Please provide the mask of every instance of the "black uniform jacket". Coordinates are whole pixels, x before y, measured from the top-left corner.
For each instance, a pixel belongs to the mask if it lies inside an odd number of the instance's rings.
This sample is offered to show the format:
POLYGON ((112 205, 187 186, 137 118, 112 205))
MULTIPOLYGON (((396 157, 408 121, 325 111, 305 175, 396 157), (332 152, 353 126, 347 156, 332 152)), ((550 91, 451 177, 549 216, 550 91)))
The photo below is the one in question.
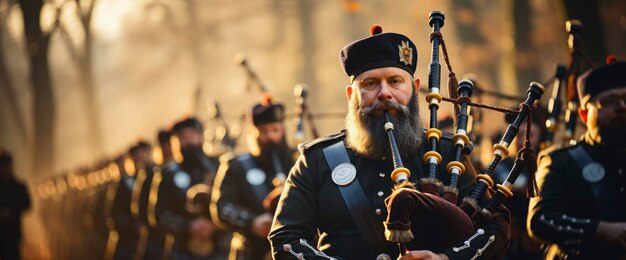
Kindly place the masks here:
POLYGON ((147 226, 149 221, 148 220, 148 206, 152 180, 154 176, 154 165, 149 164, 137 170, 134 183, 131 194, 131 213, 133 217, 137 222, 147 226))
MULTIPOLYGON (((197 217, 202 217, 209 218, 208 202, 205 211, 198 213, 193 213, 188 210, 188 205, 187 190, 197 184, 205 184, 211 186, 214 178, 214 172, 210 172, 204 167, 196 163, 191 163, 184 161, 180 164, 173 162, 167 164, 161 170, 162 179, 158 185, 158 190, 157 201, 155 207, 155 216, 158 228, 174 235, 176 239, 175 246, 181 249, 185 249, 189 233, 189 224, 197 217)), ((207 157, 206 159, 215 166, 218 162, 217 158, 207 157)))
MULTIPOLYGON (((238 254, 241 259, 241 255, 246 259, 260 259, 269 252, 269 243, 266 238, 260 238, 253 235, 250 230, 253 219, 267 211, 263 206, 263 201, 268 194, 275 188, 273 181, 276 174, 276 170, 272 163, 263 161, 247 153, 234 157, 230 155, 221 157, 222 162, 218 171, 214 185, 211 205, 212 215, 218 218, 216 222, 225 226, 229 229, 240 234, 246 238, 246 243, 238 254), (264 172, 265 177, 262 183, 249 183, 247 174, 250 174, 240 161, 244 157, 253 161, 256 167, 264 172), (253 189, 253 184, 258 190, 253 189), (262 191, 264 194, 257 193, 262 191)), ((282 163, 282 167, 283 171, 288 171, 293 165, 293 161, 292 156, 282 156, 280 159, 282 163)))
POLYGON ((626 185, 626 168, 623 163, 624 157, 604 151, 586 137, 575 146, 541 153, 537 178, 542 197, 532 198, 529 205, 528 225, 530 234, 546 242, 546 259, 553 259, 612 259, 622 259, 626 257, 626 249, 601 241, 595 237, 598 221, 617 222, 626 222, 626 193, 623 189, 626 185), (605 173, 601 182, 605 183, 606 199, 598 200, 594 194, 590 184, 583 175, 583 171, 568 151, 580 146, 583 147, 593 159, 604 167, 605 173), (601 209, 600 204, 604 204, 605 210, 601 209))
POLYGON ((120 173, 119 179, 110 183, 107 192, 107 200, 105 208, 105 214, 107 218, 106 222, 110 230, 115 230, 119 235, 119 240, 123 243, 134 241, 137 239, 138 233, 137 225, 133 218, 130 210, 132 189, 134 184, 134 178, 123 173, 120 173))
MULTIPOLYGON (((300 146, 301 155, 289 176, 279 203, 272 229, 269 236, 275 259, 295 259, 299 253, 306 259, 376 259, 379 254, 384 253, 395 259, 399 255, 397 244, 387 243, 387 252, 373 252, 359 232, 336 184, 331 180, 331 171, 321 149, 337 142, 345 141, 345 132, 321 138, 300 146), (317 246, 311 243, 319 230, 320 238, 317 246)), ((381 226, 387 215, 384 199, 389 196, 394 185, 389 175, 393 169, 391 156, 377 160, 370 160, 356 154, 353 150, 347 149, 350 160, 357 170, 357 178, 371 205, 375 210, 381 226)), ((469 259, 475 256, 478 249, 484 248, 479 259, 490 259, 502 252, 508 243, 510 219, 508 210, 502 207, 497 216, 484 228, 485 234, 479 235, 472 239, 469 247, 457 252, 451 247, 439 253, 444 253, 453 259, 469 259), (489 237, 494 235, 495 241, 488 242, 489 237)), ((422 144, 417 154, 403 155, 404 166, 411 171, 410 181, 416 182, 421 178, 425 177, 426 167, 421 158, 426 151, 426 145, 422 144)), ((440 152, 445 160, 438 166, 438 178, 449 184, 449 175, 444 168, 453 157, 453 145, 448 134, 439 142, 440 152)), ((459 201, 470 193, 475 184, 475 172, 465 163, 467 170, 459 179, 459 201)), ((464 241, 460 241, 453 246, 460 247, 464 241)))

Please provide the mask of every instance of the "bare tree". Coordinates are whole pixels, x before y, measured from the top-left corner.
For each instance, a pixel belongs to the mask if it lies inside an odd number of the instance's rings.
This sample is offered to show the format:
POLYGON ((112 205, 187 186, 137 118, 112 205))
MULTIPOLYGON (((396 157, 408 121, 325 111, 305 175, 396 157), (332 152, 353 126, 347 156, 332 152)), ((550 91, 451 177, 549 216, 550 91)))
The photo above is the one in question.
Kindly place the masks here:
POLYGON ((86 106, 86 117, 88 128, 88 141, 92 152, 95 157, 99 157, 103 155, 104 147, 102 128, 100 120, 100 111, 98 103, 96 87, 94 82, 93 61, 93 48, 94 38, 91 32, 91 27, 94 9, 96 2, 95 0, 67 0, 58 6, 59 13, 65 8, 72 8, 75 12, 76 17, 81 31, 79 34, 84 36, 84 41, 82 46, 76 45, 72 39, 72 32, 67 29, 67 24, 60 20, 56 28, 61 35, 70 54, 75 61, 80 72, 80 81, 83 91, 83 96, 86 106))
POLYGON ((41 10, 43 6, 43 0, 18 0, 20 6, 23 14, 24 30, 27 54, 30 65, 30 73, 29 77, 32 83, 34 130, 33 144, 37 147, 32 149, 33 153, 32 159, 35 173, 38 174, 51 171, 53 165, 54 145, 54 125, 56 112, 49 66, 48 59, 49 35, 43 32, 40 26, 41 14, 41 10))
MULTIPOLYGON (((7 109, 14 121, 14 124, 18 133, 19 142, 26 145, 27 137, 27 132, 25 122, 18 103, 18 99, 14 89, 14 85, 10 75, 6 61, 5 52, 7 46, 4 46, 3 39, 0 38, 0 92, 4 98, 0 101, 7 105, 7 109)), ((0 12, 0 35, 7 35, 6 28, 6 19, 14 4, 13 1, 8 1, 2 7, 6 8, 0 12)))

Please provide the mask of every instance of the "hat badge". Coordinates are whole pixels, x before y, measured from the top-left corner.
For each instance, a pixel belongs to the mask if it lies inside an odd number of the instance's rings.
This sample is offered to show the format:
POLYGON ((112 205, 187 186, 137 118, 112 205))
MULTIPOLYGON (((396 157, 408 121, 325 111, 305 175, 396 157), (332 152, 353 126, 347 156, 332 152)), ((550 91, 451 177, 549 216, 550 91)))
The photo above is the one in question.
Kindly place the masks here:
POLYGON ((276 107, 278 108, 274 109, 274 116, 276 120, 282 120, 282 116, 283 112, 281 108, 280 107, 276 107))
POLYGON ((409 42, 407 41, 401 41, 401 45, 398 45, 400 62, 401 62, 408 66, 408 65, 412 65, 412 63, 413 49, 409 46, 409 42))

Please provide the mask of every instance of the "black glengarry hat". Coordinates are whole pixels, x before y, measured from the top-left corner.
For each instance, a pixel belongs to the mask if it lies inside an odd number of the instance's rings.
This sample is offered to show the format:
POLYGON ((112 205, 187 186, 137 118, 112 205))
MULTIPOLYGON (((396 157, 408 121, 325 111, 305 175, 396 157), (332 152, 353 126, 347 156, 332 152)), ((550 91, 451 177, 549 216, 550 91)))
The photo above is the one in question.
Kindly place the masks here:
POLYGON ((258 126, 264 124, 278 122, 282 122, 284 118, 284 107, 282 104, 264 103, 260 103, 252 106, 252 115, 253 125, 258 126))
POLYGON ((183 119, 175 124, 174 125, 171 130, 171 133, 175 135, 179 133, 182 129, 188 128, 192 128, 197 130, 201 132, 203 131, 203 126, 201 122, 195 118, 191 117, 183 119))
POLYGON ((151 149, 151 145, 145 141, 141 140, 139 140, 129 148, 128 153, 132 155, 140 150, 147 150, 151 149))
POLYGON ((340 52, 340 60, 346 74, 353 79, 355 77, 368 70, 385 67, 395 67, 403 69, 412 75, 415 73, 418 58, 417 49, 415 45, 409 38, 404 35, 396 33, 382 33, 382 27, 375 24, 370 29, 370 36, 366 38, 352 42, 344 47, 340 52))
POLYGON ((593 97, 607 90, 626 87, 626 62, 622 61, 618 62, 613 59, 608 59, 607 64, 589 70, 579 77, 577 84, 578 93, 581 105, 585 104, 593 97))

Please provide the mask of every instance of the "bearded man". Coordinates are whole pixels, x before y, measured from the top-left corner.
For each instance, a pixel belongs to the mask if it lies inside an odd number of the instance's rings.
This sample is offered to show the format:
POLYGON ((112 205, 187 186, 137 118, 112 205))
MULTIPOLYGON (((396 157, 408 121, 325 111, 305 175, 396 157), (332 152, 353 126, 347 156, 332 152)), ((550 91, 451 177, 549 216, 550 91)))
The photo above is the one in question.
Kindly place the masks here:
POLYGON ((293 166, 295 150, 287 146, 284 122, 284 105, 275 103, 263 102, 252 107, 251 112, 252 123, 248 137, 250 152, 235 156, 223 155, 213 188, 211 208, 216 223, 234 232, 228 260, 240 260, 251 259, 256 260, 271 259, 269 252, 270 247, 267 238, 272 222, 273 210, 264 200, 271 200, 271 194, 276 193, 280 195, 287 171, 293 166))
MULTIPOLYGON (((384 127, 383 113, 389 111, 399 149, 405 167, 412 171, 408 181, 415 182, 427 174, 427 165, 420 160, 427 149, 423 144, 424 134, 418 110, 419 79, 413 77, 417 62, 417 52, 414 44, 407 36, 395 33, 383 33, 379 27, 371 36, 349 44, 340 51, 340 59, 351 84, 346 87, 349 111, 346 117, 346 130, 299 146, 301 155, 290 172, 281 197, 269 237, 275 259, 396 259, 400 253, 396 244, 384 241, 383 224, 388 214, 384 200, 391 194, 394 183, 388 175, 394 170, 389 142, 384 127), (318 245, 312 242, 318 236, 318 245)), ((464 250, 455 250, 452 246, 440 252, 425 250, 405 252, 401 259, 445 259, 449 258, 468 259, 474 257, 481 259, 491 259, 501 253, 508 243, 509 215, 505 208, 499 216, 468 241, 464 250)), ((440 152, 444 159, 438 168, 442 182, 450 182, 445 166, 453 157, 453 144, 448 134, 439 141, 440 152)), ((476 176, 465 161, 467 170, 459 180, 459 198, 463 198, 473 188, 476 176)), ((418 235, 427 237, 432 230, 418 235)), ((464 241, 459 241, 457 247, 462 246, 464 241)))
POLYGON ((579 78, 577 87, 580 102, 579 115, 587 130, 576 145, 560 149, 543 151, 539 158, 538 183, 542 197, 530 199, 527 221, 529 234, 544 243, 544 259, 626 259, 626 177, 624 163, 626 155, 626 62, 617 62, 609 59, 610 64, 600 66, 589 70, 579 78))

